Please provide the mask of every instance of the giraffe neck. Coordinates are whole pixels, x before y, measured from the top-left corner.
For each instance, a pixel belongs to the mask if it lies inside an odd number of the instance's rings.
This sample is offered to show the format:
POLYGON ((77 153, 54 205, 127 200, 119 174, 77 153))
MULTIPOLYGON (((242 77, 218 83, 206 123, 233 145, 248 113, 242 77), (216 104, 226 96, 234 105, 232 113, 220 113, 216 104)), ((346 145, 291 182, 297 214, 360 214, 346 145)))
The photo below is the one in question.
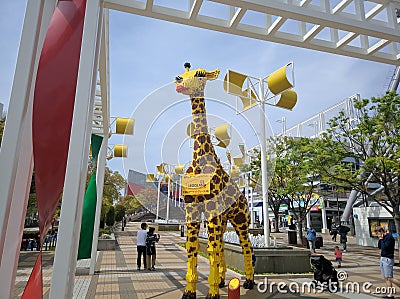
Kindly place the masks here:
POLYGON ((191 97, 192 112, 192 127, 193 133, 195 136, 199 134, 208 134, 208 128, 206 116, 205 100, 204 97, 200 96, 196 97, 191 97))

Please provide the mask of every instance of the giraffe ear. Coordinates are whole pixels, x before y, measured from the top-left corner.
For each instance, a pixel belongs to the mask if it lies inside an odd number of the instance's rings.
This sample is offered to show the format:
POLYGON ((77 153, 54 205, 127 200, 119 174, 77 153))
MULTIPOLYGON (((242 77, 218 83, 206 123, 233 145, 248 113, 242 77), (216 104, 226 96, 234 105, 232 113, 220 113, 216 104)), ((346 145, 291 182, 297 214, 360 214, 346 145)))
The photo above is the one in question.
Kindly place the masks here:
POLYGON ((219 69, 216 69, 212 71, 208 71, 204 72, 206 73, 206 78, 209 80, 214 80, 218 78, 220 71, 219 69))

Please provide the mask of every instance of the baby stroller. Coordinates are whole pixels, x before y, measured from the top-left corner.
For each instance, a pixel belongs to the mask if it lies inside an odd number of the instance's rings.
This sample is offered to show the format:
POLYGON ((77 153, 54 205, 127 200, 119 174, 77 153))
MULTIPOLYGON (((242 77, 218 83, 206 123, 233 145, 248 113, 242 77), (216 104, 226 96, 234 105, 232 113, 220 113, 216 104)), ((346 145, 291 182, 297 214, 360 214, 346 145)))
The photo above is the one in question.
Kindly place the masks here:
POLYGON ((337 272, 330 261, 326 259, 323 255, 311 255, 310 258, 311 267, 314 272, 314 284, 321 286, 327 286, 328 290, 337 289, 334 287, 332 288, 331 286, 337 286, 338 280, 337 272))

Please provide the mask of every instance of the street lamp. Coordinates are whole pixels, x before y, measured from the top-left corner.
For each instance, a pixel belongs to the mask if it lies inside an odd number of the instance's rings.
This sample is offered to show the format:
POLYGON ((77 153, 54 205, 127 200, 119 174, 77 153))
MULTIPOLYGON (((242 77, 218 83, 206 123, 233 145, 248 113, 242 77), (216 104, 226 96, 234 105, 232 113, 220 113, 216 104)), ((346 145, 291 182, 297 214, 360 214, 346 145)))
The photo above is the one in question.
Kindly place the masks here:
POLYGON ((294 80, 293 61, 263 78, 257 78, 230 70, 227 71, 224 80, 224 90, 228 93, 236 96, 236 107, 238 107, 239 98, 243 104, 243 108, 240 112, 237 108, 237 113, 241 113, 246 110, 250 109, 258 104, 260 108, 260 140, 262 181, 263 211, 264 233, 264 242, 266 247, 270 247, 269 238, 270 240, 268 201, 267 161, 266 154, 265 104, 279 107, 290 110, 296 105, 297 99, 297 93, 290 88, 294 88, 294 80))

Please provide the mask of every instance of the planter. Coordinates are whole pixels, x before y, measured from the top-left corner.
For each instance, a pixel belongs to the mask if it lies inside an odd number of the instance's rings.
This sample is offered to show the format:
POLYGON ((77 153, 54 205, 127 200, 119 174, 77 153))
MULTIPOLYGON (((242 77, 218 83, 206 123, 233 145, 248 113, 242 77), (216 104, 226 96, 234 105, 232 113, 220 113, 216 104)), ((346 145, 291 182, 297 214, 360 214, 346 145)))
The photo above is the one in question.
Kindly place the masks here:
MULTIPOLYGON (((303 273, 310 272, 311 268, 309 258, 309 251, 301 248, 295 248, 287 246, 288 247, 264 248, 252 248, 256 258, 254 269, 256 274, 265 273, 276 273, 280 274, 291 273, 303 273)), ((244 263, 242 249, 239 245, 225 243, 224 251, 226 263, 227 265, 244 272, 244 263)), ((199 238, 199 251, 207 254, 207 240, 199 238)))
POLYGON ((111 237, 109 238, 100 238, 98 239, 98 243, 97 250, 100 251, 104 251, 115 250, 115 246, 116 242, 114 234, 112 233, 111 235, 107 235, 111 237))

